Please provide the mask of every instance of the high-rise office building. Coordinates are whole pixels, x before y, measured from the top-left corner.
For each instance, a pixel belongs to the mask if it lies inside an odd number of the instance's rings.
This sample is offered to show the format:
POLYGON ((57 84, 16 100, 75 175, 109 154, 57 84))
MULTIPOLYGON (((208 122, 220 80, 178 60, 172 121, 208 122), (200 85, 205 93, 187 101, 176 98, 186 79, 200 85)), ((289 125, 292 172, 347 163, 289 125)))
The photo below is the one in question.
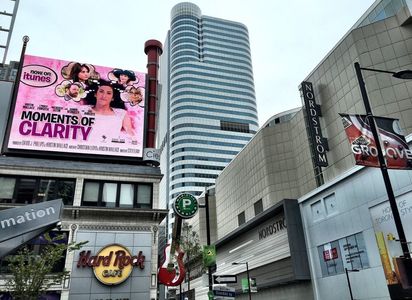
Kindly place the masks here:
MULTIPOLYGON (((160 63, 160 82, 162 86, 159 109, 158 136, 158 144, 161 151, 161 165, 163 176, 160 193, 164 205, 171 204, 179 193, 186 192, 198 196, 209 186, 214 184, 216 177, 251 138, 258 128, 258 124, 249 38, 247 28, 240 23, 202 15, 199 7, 191 3, 184 2, 173 7, 171 13, 171 27, 167 35, 160 63)), ((173 215, 170 211, 169 224, 173 223, 173 215)))
POLYGON ((19 66, 19 62, 16 61, 12 61, 8 64, 4 64, 0 63, 0 80, 5 81, 10 81, 14 82, 16 78, 17 72, 19 66))

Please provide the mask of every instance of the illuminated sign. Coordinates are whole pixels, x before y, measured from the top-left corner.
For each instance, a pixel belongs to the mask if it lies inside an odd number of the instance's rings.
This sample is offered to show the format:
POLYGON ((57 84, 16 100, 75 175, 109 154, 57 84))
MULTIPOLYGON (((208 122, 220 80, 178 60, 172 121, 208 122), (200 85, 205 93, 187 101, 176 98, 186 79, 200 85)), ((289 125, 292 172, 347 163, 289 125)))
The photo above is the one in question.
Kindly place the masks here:
POLYGON ((319 117, 321 115, 320 106, 316 103, 312 83, 308 82, 302 82, 301 86, 302 88, 302 93, 304 101, 307 118, 307 124, 309 128, 310 135, 315 165, 321 167, 327 167, 328 163, 326 153, 328 149, 327 139, 322 136, 319 117))
POLYGON ((78 268, 83 267, 89 267, 93 268, 95 277, 102 283, 106 285, 117 285, 125 281, 131 274, 133 267, 137 267, 144 270, 145 255, 144 257, 142 250, 136 256, 132 256, 128 249, 118 244, 112 244, 101 249, 97 255, 91 255, 91 251, 80 251, 79 258, 77 265, 78 268))
POLYGON ((138 72, 99 66, 83 63, 66 61, 25 55, 17 95, 13 105, 11 120, 8 130, 7 150, 23 150, 46 151, 74 154, 117 156, 133 158, 141 158, 143 154, 145 107, 145 90, 146 74, 138 72))

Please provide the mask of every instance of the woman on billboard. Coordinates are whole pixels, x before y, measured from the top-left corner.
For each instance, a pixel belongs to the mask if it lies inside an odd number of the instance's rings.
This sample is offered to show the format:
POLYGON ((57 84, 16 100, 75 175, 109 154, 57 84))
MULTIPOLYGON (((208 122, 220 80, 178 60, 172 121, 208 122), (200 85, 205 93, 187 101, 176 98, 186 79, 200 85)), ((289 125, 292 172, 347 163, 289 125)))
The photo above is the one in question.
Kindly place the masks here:
POLYGON ((113 87, 112 83, 104 80, 99 80, 98 82, 89 93, 93 96, 86 98, 88 108, 87 115, 94 115, 95 121, 93 125, 92 136, 103 142, 107 141, 124 143, 125 139, 120 138, 126 133, 126 137, 131 140, 135 135, 130 117, 127 113, 127 110, 121 108, 117 108, 115 101, 117 90, 113 87))
POLYGON ((117 69, 113 69, 108 75, 109 80, 116 82, 116 88, 117 88, 121 91, 122 91, 128 86, 132 85, 133 83, 137 83, 136 81, 137 79, 134 72, 129 70, 117 69))
POLYGON ((67 80, 71 80, 74 82, 78 82, 84 85, 85 88, 87 88, 89 84, 90 81, 99 79, 100 75, 99 74, 95 69, 93 65, 87 64, 82 64, 78 62, 72 62, 67 65, 63 67, 61 73, 63 77, 67 80))
POLYGON ((131 85, 133 86, 128 86, 122 94, 121 92, 121 98, 124 102, 129 103, 132 107, 138 105, 136 106, 144 107, 143 98, 143 94, 142 90, 138 87, 131 85))

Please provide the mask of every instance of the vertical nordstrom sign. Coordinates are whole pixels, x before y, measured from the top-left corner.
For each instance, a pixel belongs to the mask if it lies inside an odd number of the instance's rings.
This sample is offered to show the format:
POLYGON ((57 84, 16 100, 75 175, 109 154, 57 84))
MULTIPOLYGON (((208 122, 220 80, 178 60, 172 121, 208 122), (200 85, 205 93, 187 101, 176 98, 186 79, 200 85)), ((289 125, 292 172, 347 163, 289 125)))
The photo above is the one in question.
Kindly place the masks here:
POLYGON ((312 83, 308 82, 302 82, 301 87, 306 111, 308 126, 310 134, 311 143, 314 156, 314 161, 316 165, 320 167, 324 167, 328 166, 326 151, 328 150, 327 141, 322 135, 319 119, 320 113, 320 106, 316 104, 312 83))

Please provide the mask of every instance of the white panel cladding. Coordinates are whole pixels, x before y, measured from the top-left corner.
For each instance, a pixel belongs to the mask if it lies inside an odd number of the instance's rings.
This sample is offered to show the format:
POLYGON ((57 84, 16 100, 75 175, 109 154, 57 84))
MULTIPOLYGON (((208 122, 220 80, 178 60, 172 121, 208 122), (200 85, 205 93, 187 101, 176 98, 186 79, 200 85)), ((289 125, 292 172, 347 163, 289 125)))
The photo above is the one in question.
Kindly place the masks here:
POLYGON ((250 270, 285 258, 290 257, 290 251, 287 230, 283 214, 279 214, 260 224, 221 247, 217 248, 217 274, 236 274, 245 272, 245 265, 232 265, 233 262, 243 263, 248 262, 250 270))

